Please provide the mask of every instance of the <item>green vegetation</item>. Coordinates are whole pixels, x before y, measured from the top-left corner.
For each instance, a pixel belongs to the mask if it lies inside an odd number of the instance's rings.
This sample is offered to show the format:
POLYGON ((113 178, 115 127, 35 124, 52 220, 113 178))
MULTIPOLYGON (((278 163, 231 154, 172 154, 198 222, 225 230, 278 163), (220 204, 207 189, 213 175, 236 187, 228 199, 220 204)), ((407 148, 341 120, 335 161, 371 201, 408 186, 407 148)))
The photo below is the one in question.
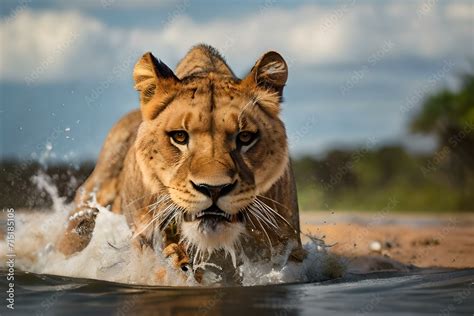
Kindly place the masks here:
POLYGON ((437 136, 439 146, 432 155, 412 155, 399 146, 387 146, 376 149, 364 148, 356 150, 334 150, 329 152, 321 159, 306 157, 293 161, 299 192, 300 207, 304 210, 328 210, 332 209, 345 210, 381 210, 385 209, 411 211, 474 211, 474 74, 467 74, 461 77, 461 88, 457 91, 444 90, 428 97, 423 104, 421 112, 412 120, 411 131, 437 136))

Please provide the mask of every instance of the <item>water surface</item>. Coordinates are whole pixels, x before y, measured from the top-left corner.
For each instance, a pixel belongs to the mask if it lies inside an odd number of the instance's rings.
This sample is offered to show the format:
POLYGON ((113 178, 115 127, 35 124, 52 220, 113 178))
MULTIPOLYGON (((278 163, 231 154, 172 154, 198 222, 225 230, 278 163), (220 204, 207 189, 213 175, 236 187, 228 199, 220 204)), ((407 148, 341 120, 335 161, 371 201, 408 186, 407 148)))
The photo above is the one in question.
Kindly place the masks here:
MULTIPOLYGON (((350 274, 341 279, 316 283, 269 285, 263 286, 212 288, 168 287, 150 287, 127 285, 102 281, 17 272, 15 283, 15 314, 22 315, 132 315, 136 314, 157 315, 294 315, 474 315, 474 269, 456 270, 445 270, 423 269, 408 273, 383 272, 360 275, 350 274)), ((1 288, 6 289, 5 271, 2 271, 1 288)), ((5 309, 2 305, 2 316, 5 309)))

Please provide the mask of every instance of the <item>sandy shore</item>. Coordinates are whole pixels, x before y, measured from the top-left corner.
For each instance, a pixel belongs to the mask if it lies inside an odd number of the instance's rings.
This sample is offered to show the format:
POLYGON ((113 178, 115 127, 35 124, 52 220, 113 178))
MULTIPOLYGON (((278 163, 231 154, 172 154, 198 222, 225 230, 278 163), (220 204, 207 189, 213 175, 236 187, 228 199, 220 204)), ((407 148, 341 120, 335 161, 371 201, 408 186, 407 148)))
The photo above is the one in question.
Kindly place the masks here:
POLYGON ((333 245, 329 250, 334 253, 343 256, 354 262, 370 256, 386 259, 392 259, 403 264, 424 267, 474 268, 474 214, 413 215, 395 214, 365 213, 325 212, 301 212, 302 231, 323 239, 329 245, 333 245))
MULTIPOLYGON (((400 267, 413 265, 419 267, 468 268, 474 268, 474 213, 454 214, 431 214, 371 213, 316 211, 312 212, 301 212, 301 224, 302 232, 323 239, 327 245, 332 245, 328 251, 349 259, 353 268, 371 261, 366 257, 381 259, 372 262, 394 261, 401 263, 400 267)), ((5 220, 5 214, 0 213, 0 224, 1 240, 4 236, 5 220)), ((365 266, 360 269, 366 271, 372 269, 365 266)), ((385 268, 380 266, 372 268, 376 270, 385 268)))

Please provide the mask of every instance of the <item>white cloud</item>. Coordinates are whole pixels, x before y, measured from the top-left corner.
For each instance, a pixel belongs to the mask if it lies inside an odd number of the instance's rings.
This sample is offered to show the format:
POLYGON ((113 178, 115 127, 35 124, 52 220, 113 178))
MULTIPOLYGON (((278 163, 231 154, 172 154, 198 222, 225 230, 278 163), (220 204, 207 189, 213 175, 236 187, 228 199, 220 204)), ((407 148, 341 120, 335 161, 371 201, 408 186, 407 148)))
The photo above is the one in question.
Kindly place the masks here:
POLYGON ((226 55, 231 64, 241 70, 250 68, 258 56, 266 50, 274 49, 279 51, 288 59, 289 63, 301 66, 355 62, 365 62, 389 40, 394 43, 392 56, 414 55, 423 58, 435 59, 450 56, 469 56, 472 52, 472 23, 474 16, 471 3, 457 3, 424 8, 421 3, 409 4, 391 3, 374 7, 349 1, 338 6, 327 6, 307 5, 285 10, 270 6, 247 16, 198 22, 180 12, 165 24, 158 24, 156 29, 144 28, 121 28, 108 26, 101 21, 78 11, 42 11, 22 10, 11 19, 0 22, 0 41, 2 45, 0 60, 0 76, 1 80, 23 81, 34 78, 37 82, 61 80, 96 78, 109 73, 114 66, 132 57, 137 59, 141 52, 150 50, 171 66, 194 44, 204 42, 214 45, 226 55))
POLYGON ((33 79, 44 81, 63 79, 85 78, 103 68, 101 61, 104 57, 100 48, 105 46, 107 49, 116 45, 114 41, 114 31, 105 27, 101 22, 75 11, 59 12, 49 11, 39 12, 23 10, 12 21, 2 21, 0 25, 0 40, 2 47, 0 62, 0 76, 3 80, 26 81, 33 79))
POLYGON ((464 20, 471 24, 471 28, 474 21, 473 22, 474 8, 474 4, 473 2, 469 2, 467 3, 451 3, 447 5, 447 8, 446 13, 449 18, 459 19, 464 20))
MULTIPOLYGON (((61 0, 55 0, 59 6, 64 6, 75 7, 82 6, 85 8, 93 9, 98 8, 110 8, 123 9, 127 10, 140 8, 151 9, 161 8, 171 6, 174 4, 176 5, 176 0, 98 0, 94 1, 74 0, 65 1, 61 0)), ((186 1, 188 0, 181 0, 186 1)))

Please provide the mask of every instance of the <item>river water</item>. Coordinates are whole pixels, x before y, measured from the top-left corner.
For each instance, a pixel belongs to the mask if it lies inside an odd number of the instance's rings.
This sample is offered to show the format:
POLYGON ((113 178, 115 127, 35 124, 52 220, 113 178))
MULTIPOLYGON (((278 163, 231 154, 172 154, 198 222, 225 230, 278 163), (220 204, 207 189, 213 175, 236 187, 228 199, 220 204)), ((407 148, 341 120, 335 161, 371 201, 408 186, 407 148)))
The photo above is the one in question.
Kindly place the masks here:
MULTIPOLYGON (((350 274, 341 279, 321 282, 241 287, 222 287, 216 288, 137 286, 127 285, 96 280, 71 278, 20 272, 16 274, 15 303, 14 315, 132 315, 136 314, 151 315, 324 315, 468 315, 474 314, 474 269, 464 270, 441 270, 425 269, 407 273, 384 272, 360 275, 350 274)), ((6 289, 5 271, 2 271, 1 288, 6 289)), ((2 314, 6 309, 2 306, 2 314)))

